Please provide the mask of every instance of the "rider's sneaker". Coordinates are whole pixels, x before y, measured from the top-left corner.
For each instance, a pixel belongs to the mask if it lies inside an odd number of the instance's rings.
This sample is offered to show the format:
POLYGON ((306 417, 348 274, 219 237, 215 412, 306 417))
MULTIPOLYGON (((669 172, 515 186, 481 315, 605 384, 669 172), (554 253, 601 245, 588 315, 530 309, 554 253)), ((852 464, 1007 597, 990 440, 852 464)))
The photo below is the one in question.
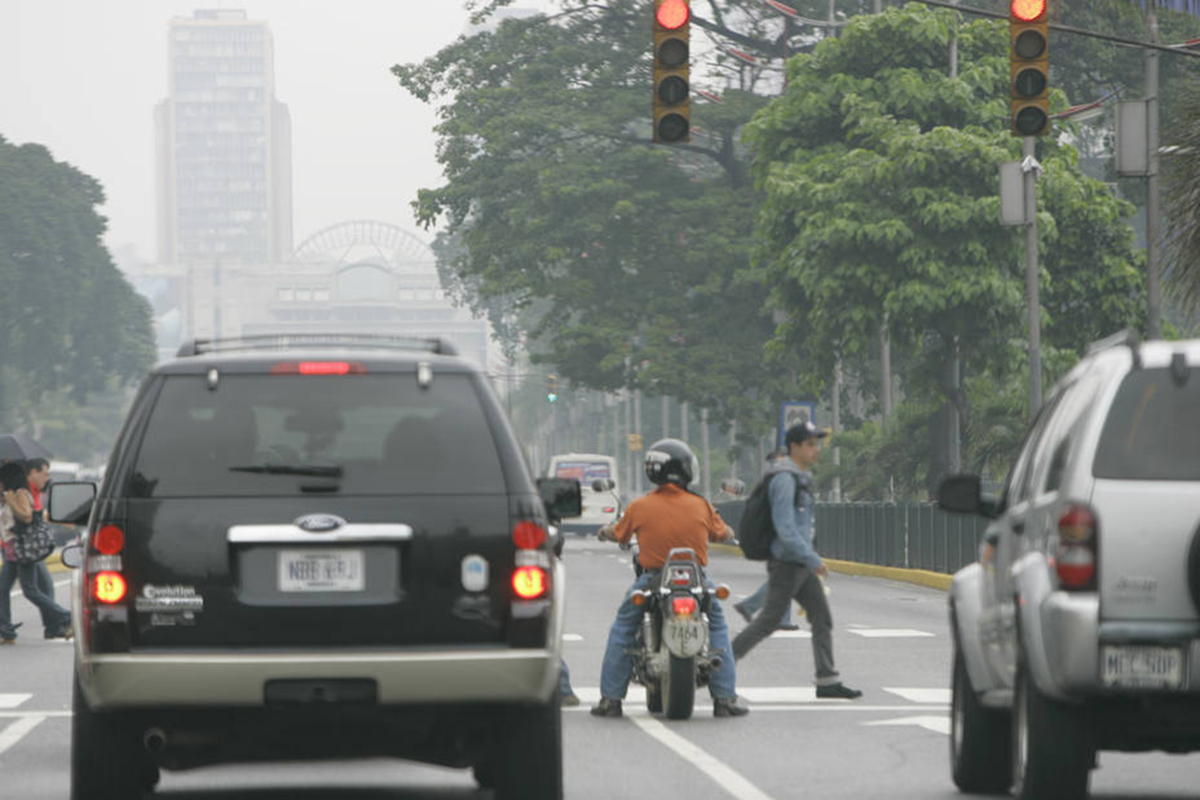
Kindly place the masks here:
POLYGON ((591 715, 599 717, 622 717, 622 701, 614 699, 602 698, 598 704, 591 709, 591 715))
POLYGON ((714 698, 713 703, 713 717, 733 717, 745 715, 749 713, 749 709, 743 705, 739 704, 737 696, 732 698, 714 698))
POLYGON ((859 690, 853 689, 839 682, 834 684, 826 685, 820 685, 816 687, 816 695, 818 698, 858 699, 863 693, 859 690))

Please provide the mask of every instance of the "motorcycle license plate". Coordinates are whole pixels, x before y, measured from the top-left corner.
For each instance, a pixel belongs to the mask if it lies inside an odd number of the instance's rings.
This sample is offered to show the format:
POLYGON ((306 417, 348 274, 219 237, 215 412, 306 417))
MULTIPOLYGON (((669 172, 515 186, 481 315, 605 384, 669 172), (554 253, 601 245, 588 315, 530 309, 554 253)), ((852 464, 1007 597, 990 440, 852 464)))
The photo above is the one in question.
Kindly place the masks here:
POLYGON ((695 656, 702 651, 706 643, 706 627, 703 619, 670 619, 663 622, 662 635, 663 642, 669 652, 675 656, 685 658, 695 656))

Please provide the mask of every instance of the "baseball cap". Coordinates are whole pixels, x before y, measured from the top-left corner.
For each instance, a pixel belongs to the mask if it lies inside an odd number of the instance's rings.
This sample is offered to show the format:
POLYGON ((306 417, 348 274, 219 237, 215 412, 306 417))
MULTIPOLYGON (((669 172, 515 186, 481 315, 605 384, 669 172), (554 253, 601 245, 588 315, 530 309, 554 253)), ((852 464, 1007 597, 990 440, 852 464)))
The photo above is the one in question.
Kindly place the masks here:
POLYGON ((806 440, 812 438, 824 438, 828 435, 828 431, 819 429, 810 421, 807 420, 796 424, 787 429, 785 436, 785 445, 789 445, 792 443, 801 443, 806 440))

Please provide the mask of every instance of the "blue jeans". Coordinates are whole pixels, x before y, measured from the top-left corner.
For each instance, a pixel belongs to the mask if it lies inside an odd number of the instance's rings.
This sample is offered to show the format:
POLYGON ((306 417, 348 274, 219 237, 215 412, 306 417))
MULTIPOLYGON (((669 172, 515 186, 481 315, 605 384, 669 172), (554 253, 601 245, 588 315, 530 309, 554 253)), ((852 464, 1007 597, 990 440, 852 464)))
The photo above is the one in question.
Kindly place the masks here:
POLYGON ((568 667, 564 659, 560 659, 559 694, 563 697, 567 697, 574 694, 570 682, 570 676, 568 667))
MULTIPOLYGON (((752 617, 755 615, 765 602, 769 581, 764 581, 757 590, 740 603, 740 607, 746 611, 752 617)), ((786 625, 791 625, 795 624, 793 620, 792 604, 789 602, 781 619, 779 624, 786 625)))
MULTIPOLYGON (((636 635, 645 611, 629 602, 632 592, 649 588, 658 580, 658 573, 646 572, 637 578, 624 597, 610 631, 603 660, 600 685, 602 698, 618 700, 624 699, 632 673, 632 660, 628 651, 636 646, 636 635)), ((713 697, 719 699, 732 699, 736 697, 735 665, 726 622, 719 602, 713 596, 709 605, 709 649, 720 654, 723 664, 713 672, 709 689, 713 697)), ((708 582, 709 589, 713 588, 712 582, 708 582)))
POLYGON ((54 598, 54 586, 48 568, 44 562, 22 565, 15 562, 4 561, 0 574, 0 634, 8 638, 16 633, 12 626, 11 593, 13 585, 19 580, 24 596, 39 609, 46 634, 54 635, 70 624, 71 612, 59 605, 54 598))

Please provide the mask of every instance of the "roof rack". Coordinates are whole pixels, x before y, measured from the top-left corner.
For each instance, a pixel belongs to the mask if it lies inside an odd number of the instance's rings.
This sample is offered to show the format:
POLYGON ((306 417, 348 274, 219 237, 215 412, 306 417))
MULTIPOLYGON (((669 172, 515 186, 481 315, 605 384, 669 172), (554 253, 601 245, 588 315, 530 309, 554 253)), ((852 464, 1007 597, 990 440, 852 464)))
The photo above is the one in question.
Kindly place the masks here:
POLYGON ((185 341, 176 352, 177 357, 189 357, 210 353, 253 350, 284 350, 308 347, 326 348, 330 347, 416 350, 445 355, 457 355, 458 351, 449 341, 440 338, 379 334, 347 333, 281 333, 222 338, 194 339, 185 341))
POLYGON ((1119 332, 1095 341, 1088 346, 1085 354, 1089 355, 1115 347, 1124 346, 1130 349, 1133 360, 1134 369, 1140 369, 1142 364, 1139 350, 1140 340, 1136 331, 1127 328, 1119 332))

